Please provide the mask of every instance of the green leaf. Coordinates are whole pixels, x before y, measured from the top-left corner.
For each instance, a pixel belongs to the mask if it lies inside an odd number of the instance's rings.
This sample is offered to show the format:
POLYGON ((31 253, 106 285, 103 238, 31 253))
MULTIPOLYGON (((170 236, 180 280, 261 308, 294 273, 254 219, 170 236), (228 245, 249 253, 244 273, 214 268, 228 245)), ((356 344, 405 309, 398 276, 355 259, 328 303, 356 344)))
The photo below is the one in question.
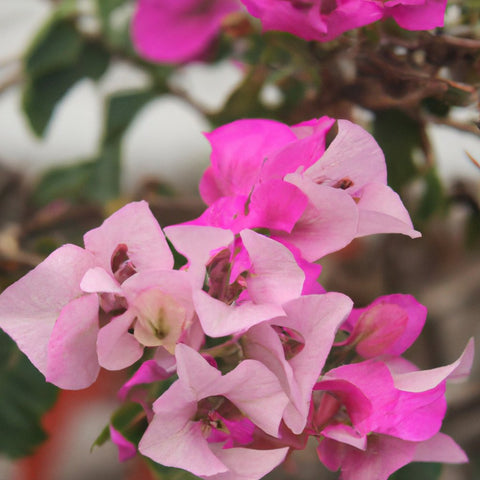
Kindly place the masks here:
POLYGON ((154 462, 148 458, 144 458, 152 471, 158 479, 163 480, 194 480, 199 478, 191 473, 181 469, 169 467, 154 462))
POLYGON ((430 113, 439 117, 445 117, 449 114, 450 110, 450 105, 443 99, 435 97, 429 97, 422 100, 422 106, 430 113))
POLYGON ((113 140, 117 140, 126 130, 135 116, 141 109, 144 105, 154 98, 154 93, 148 89, 143 91, 128 91, 113 95, 108 99, 105 131, 104 136, 104 142, 108 143, 113 140))
POLYGON ((103 145, 103 149, 95 162, 89 179, 85 187, 85 196, 89 199, 103 204, 118 197, 120 193, 120 174, 121 168, 120 164, 121 160, 120 141, 103 145))
POLYGON ((80 54, 73 65, 30 77, 26 81, 23 93, 22 104, 23 109, 26 114, 33 131, 38 136, 42 136, 45 132, 56 106, 72 86, 83 78, 87 77, 97 80, 107 69, 110 58, 108 52, 99 46, 89 43, 84 43, 80 54))
POLYGON ((126 0, 96 0, 96 8, 99 15, 102 26, 104 30, 108 32, 110 29, 110 16, 115 9, 124 5, 126 0))
POLYGON ((413 160, 413 154, 416 149, 421 147, 421 126, 414 120, 399 110, 386 110, 375 112, 374 129, 373 134, 385 154, 388 174, 388 183, 394 190, 398 191, 408 182, 414 178, 417 173, 413 160))
POLYGON ((27 52, 24 62, 25 73, 29 76, 33 77, 37 77, 62 68, 68 66, 75 64, 80 54, 83 42, 81 36, 76 29, 72 21, 58 18, 54 16, 47 22, 34 39, 27 52))
POLYGON ((46 435, 41 426, 41 417, 55 402, 57 390, 53 385, 46 383, 44 378, 38 371, 18 349, 13 341, 4 333, 0 331, 0 453, 13 458, 17 458, 31 454, 35 448, 46 439, 46 435))
POLYGON ((442 464, 436 463, 432 463, 414 462, 416 463, 411 463, 403 467, 388 478, 390 480, 438 480, 440 476, 442 468, 442 464))
POLYGON ((111 57, 110 53, 100 44, 93 42, 86 42, 83 47, 83 49, 76 65, 75 69, 78 79, 85 77, 91 78, 92 80, 96 80, 100 79, 107 69, 109 65, 111 57))
POLYGON ((104 39, 112 46, 121 51, 130 54, 135 52, 130 37, 130 20, 129 16, 131 4, 131 0, 96 0, 96 8, 101 24, 104 39), (116 22, 112 22, 112 14, 119 13, 120 17, 123 22, 118 23, 118 16, 116 22))
POLYGON ((56 199, 61 198, 72 202, 91 201, 102 204, 118 197, 120 189, 120 148, 119 143, 114 142, 105 146, 96 159, 69 166, 56 167, 46 172, 43 176, 33 192, 33 201, 38 205, 45 205, 56 199))
POLYGON ((427 171, 424 177, 425 189, 416 212, 416 219, 421 222, 428 220, 433 214, 444 209, 446 205, 446 201, 442 185, 436 169, 432 168, 427 171))
POLYGON ((79 79, 74 69, 64 69, 57 71, 51 72, 41 76, 27 80, 24 87, 22 102, 23 111, 26 114, 33 132, 38 136, 42 136, 45 132, 56 106, 71 87, 79 79))
POLYGON ((90 451, 91 451, 95 448, 93 447, 99 446, 97 447, 104 445, 109 439, 110 441, 110 432, 109 425, 106 425, 102 431, 95 440, 92 445, 90 451))
POLYGON ((128 440, 137 446, 146 429, 148 424, 145 413, 142 406, 133 402, 123 404, 112 416, 111 421, 112 426, 128 440))
POLYGON ((208 116, 209 120, 216 125, 220 125, 228 123, 240 118, 251 117, 271 117, 272 113, 267 110, 261 103, 259 97, 260 92, 268 76, 268 71, 263 65, 256 67, 252 67, 250 71, 236 90, 232 92, 230 96, 227 100, 221 112, 208 116))
POLYGON ((480 212, 475 209, 470 214, 467 220, 466 227, 466 235, 465 235, 467 247, 471 248, 477 246, 480 240, 480 212))
POLYGON ((61 198, 73 201, 78 200, 84 192, 85 187, 93 174, 94 168, 94 162, 90 161, 73 165, 56 167, 50 170, 45 173, 36 187, 33 193, 33 201, 38 205, 45 205, 56 199, 61 198))

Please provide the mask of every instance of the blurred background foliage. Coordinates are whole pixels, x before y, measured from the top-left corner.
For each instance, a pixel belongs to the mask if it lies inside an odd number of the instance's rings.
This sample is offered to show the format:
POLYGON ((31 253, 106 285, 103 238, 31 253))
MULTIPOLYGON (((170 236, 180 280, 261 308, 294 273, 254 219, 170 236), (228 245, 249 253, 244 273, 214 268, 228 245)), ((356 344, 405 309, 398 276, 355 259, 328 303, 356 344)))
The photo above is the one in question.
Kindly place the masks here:
MULTIPOLYGON (((151 179, 140 186, 134 194, 121 191, 122 162, 125 136, 134 119, 148 104, 164 96, 176 96, 198 112, 212 128, 240 118, 267 117, 291 124, 323 115, 354 120, 372 132, 385 153, 391 186, 402 195, 417 228, 425 233, 422 246, 410 246, 410 239, 390 238, 358 241, 341 253, 326 260, 325 286, 347 292, 360 306, 381 294, 402 291, 418 294, 425 303, 431 293, 423 288, 427 283, 440 279, 433 287, 454 296, 458 286, 468 298, 470 311, 478 311, 478 246, 480 239, 480 190, 478 177, 441 181, 428 128, 435 123, 479 138, 480 34, 480 1, 450 1, 445 28, 430 32, 407 32, 389 20, 347 33, 328 43, 307 42, 284 32, 261 33, 258 22, 246 14, 235 13, 224 22, 221 38, 213 45, 203 63, 214 65, 224 61, 234 62, 243 77, 219 108, 208 108, 174 80, 180 66, 148 63, 136 54, 129 36, 129 19, 134 9, 132 0, 56 0, 48 20, 36 32, 22 58, 19 71, 0 86, 0 95, 12 86, 21 86, 22 109, 30 129, 40 139, 44 138, 62 99, 82 80, 100 81, 112 64, 121 61, 144 73, 147 80, 145 88, 120 89, 104 96, 102 131, 96 155, 47 170, 32 183, 25 182, 22 175, 0 166, 0 287, 4 289, 64 242, 82 244, 82 234, 132 198, 146 198, 163 226, 196 217, 203 209, 200 198, 185 199, 162 179, 151 179), (460 273, 468 265, 476 266, 466 287, 460 273)), ((4 334, 0 332, 0 454, 11 457, 25 456, 45 439, 40 417, 52 406, 57 395, 4 334)), ((462 334, 449 351, 441 348, 453 330, 442 316, 448 310, 434 299, 429 307, 431 324, 415 354, 425 368, 452 360, 466 339, 462 334)), ((452 406, 451 425, 459 430, 472 411, 478 413, 478 383, 452 406)), ((439 479, 440 465, 407 466, 391 478, 439 479)), ((114 424, 128 436, 135 430, 130 422, 136 419, 136 411, 128 406, 111 417, 114 424)), ((460 441, 475 461, 463 471, 466 476, 480 475, 474 458, 480 444, 480 425, 477 434, 460 441)), ((480 139, 476 151, 464 151, 464 160, 480 167, 480 139)), ((479 327, 467 314, 467 337, 479 327)), ((163 477, 177 475, 157 465, 153 469, 163 477)), ((99 445, 109 437, 106 432, 96 441, 99 445)), ((453 309, 462 310, 458 304, 447 304, 453 309)))

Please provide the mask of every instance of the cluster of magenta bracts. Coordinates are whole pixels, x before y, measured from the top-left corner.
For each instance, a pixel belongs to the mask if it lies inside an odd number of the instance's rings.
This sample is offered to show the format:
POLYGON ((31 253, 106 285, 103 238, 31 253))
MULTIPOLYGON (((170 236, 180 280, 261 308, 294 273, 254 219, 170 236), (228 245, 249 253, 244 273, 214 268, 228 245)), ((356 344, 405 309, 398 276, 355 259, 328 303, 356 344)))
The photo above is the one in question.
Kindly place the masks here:
POLYGON ((152 61, 178 63, 201 59, 206 53, 228 23, 228 17, 237 15, 246 10, 251 15, 259 19, 264 30, 272 30, 288 32, 306 40, 325 42, 336 38, 344 32, 391 18, 402 28, 408 30, 426 30, 443 26, 447 0, 178 0, 174 2, 170 0, 138 0, 132 26, 132 36, 137 51, 144 57, 152 61))
POLYGON ((212 147, 211 163, 199 186, 208 208, 196 221, 161 229, 145 202, 129 203, 84 236, 85 248, 65 244, 0 296, 0 324, 50 382, 66 389, 83 389, 94 382, 100 369, 123 370, 140 361, 141 365, 119 392, 120 399, 140 402, 149 424, 137 447, 111 427, 111 438, 119 446, 121 460, 140 453, 163 465, 185 469, 202 478, 257 480, 283 462, 290 451, 304 448, 310 436, 317 438, 319 460, 331 470, 341 469, 344 480, 381 480, 411 461, 465 462, 465 454, 450 437, 439 432, 446 409, 445 383, 468 375, 474 354, 471 341, 457 362, 424 372, 401 356, 421 333, 427 310, 410 295, 396 294, 378 298, 365 308, 354 308, 347 295, 323 290, 318 259, 345 246, 357 237, 377 233, 399 233, 418 236, 398 195, 387 186, 383 153, 367 131, 347 121, 338 121, 338 133, 325 151, 326 135, 335 125, 332 119, 325 117, 291 126, 268 120, 242 120, 224 126, 207 135, 212 147), (172 385, 154 401, 147 400, 149 385, 164 380, 172 385), (174 270, 174 257, 165 237, 186 260, 180 268, 174 270))

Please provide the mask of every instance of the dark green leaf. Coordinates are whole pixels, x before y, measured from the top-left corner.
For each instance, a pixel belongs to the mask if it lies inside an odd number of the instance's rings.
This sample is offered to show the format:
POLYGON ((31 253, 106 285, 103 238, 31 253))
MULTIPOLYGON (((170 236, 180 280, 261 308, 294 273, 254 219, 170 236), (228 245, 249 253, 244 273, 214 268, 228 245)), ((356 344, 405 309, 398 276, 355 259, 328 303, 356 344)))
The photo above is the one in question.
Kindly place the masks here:
POLYGON ((27 80, 23 92, 22 105, 23 109, 26 114, 32 129, 37 136, 43 136, 56 106, 70 88, 78 79, 77 72, 73 69, 62 69, 34 78, 27 80))
POLYGON ((94 164, 91 160, 87 162, 79 163, 74 165, 57 167, 50 170, 45 173, 36 187, 33 193, 33 201, 39 205, 45 205, 56 199, 61 198, 74 201, 83 195, 86 186, 94 171, 94 164))
POLYGON ((480 212, 474 209, 471 213, 467 221, 466 228, 466 243, 469 248, 477 246, 480 240, 480 212))
POLYGON ((96 159, 66 167, 64 166, 54 168, 46 172, 33 192, 33 201, 39 205, 45 205, 54 200, 60 198, 74 202, 87 200, 102 204, 118 197, 120 188, 120 145, 114 142, 103 146, 103 150, 96 159))
POLYGON ((450 110, 450 105, 442 99, 434 97, 425 98, 422 102, 422 105, 428 112, 440 117, 444 117, 448 115, 450 110))
POLYGON ((112 426, 128 440, 137 446, 147 426, 147 421, 143 407, 136 403, 131 402, 123 404, 112 416, 111 421, 112 426))
POLYGON ((425 189, 416 213, 416 217, 418 221, 426 221, 436 212, 444 209, 446 203, 441 182, 435 169, 432 168, 425 174, 424 179, 425 189))
POLYGON ((86 77, 90 78, 93 80, 97 80, 104 74, 108 67, 110 60, 110 53, 100 44, 92 42, 86 42, 76 65, 76 72, 79 79, 86 77))
POLYGON ((385 154, 388 174, 388 183, 394 190, 399 191, 403 185, 415 177, 417 170, 413 161, 413 153, 415 149, 421 147, 421 127, 418 123, 402 112, 398 110, 376 111, 374 123, 374 136, 385 154))
POLYGON ((164 466, 155 462, 154 462, 147 458, 145 459, 150 468, 157 478, 161 480, 193 480, 198 478, 191 473, 181 469, 169 467, 164 466))
POLYGON ((440 476, 442 468, 442 464, 436 463, 423 463, 415 462, 407 465, 402 468, 389 477, 389 480, 438 480, 440 476))
POLYGON ((105 72, 110 58, 108 53, 102 47, 89 43, 85 43, 79 56, 73 65, 30 77, 26 82, 23 93, 22 105, 33 130, 39 137, 44 134, 56 106, 68 91, 76 82, 85 77, 97 79, 105 72))
POLYGON ((110 441, 110 432, 109 425, 106 425, 102 431, 98 436, 93 443, 91 447, 91 451, 92 450, 97 446, 101 446, 105 444, 109 439, 110 441))
POLYGON ((108 44, 125 53, 131 54, 135 52, 130 37, 130 20, 127 16, 123 18, 124 22, 120 24, 112 22, 112 14, 125 6, 127 11, 120 12, 122 16, 129 13, 128 10, 131 5, 131 0, 96 0, 98 16, 99 16, 104 37, 108 44))
POLYGON ((108 99, 107 108, 106 124, 104 136, 104 142, 108 143, 119 138, 126 130, 135 116, 145 104, 154 98, 154 93, 150 91, 136 91, 132 92, 124 92, 113 95, 108 99))
POLYGON ((80 54, 83 42, 81 36, 77 31, 73 23, 68 20, 52 17, 39 32, 32 43, 28 51, 24 61, 24 65, 27 76, 36 77, 75 64, 80 54))
POLYGON ((113 142, 102 146, 103 150, 95 161, 91 176, 86 186, 85 196, 90 199, 103 204, 118 197, 120 192, 120 167, 121 155, 119 142, 113 142))
POLYGON ((268 70, 262 66, 257 67, 253 67, 239 86, 230 96, 227 100, 221 112, 208 117, 210 121, 216 125, 228 123, 240 118, 251 117, 265 117, 273 115, 261 103, 259 97, 260 92, 268 76, 268 70))
POLYGON ((121 6, 125 4, 126 0, 96 0, 96 6, 104 31, 110 31, 110 16, 114 10, 121 6))
POLYGON ((43 377, 21 352, 17 348, 7 335, 0 331, 0 453, 14 458, 28 455, 32 453, 33 449, 46 439, 46 435, 41 426, 41 416, 53 405, 56 398, 57 389, 53 385, 46 383, 43 377))

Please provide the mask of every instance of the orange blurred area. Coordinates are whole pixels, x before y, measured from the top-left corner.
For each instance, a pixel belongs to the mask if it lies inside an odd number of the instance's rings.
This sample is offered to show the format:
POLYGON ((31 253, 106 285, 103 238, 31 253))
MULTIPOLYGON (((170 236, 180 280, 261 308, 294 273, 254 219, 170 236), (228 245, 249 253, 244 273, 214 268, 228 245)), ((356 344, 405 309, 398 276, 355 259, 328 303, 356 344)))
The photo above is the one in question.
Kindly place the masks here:
POLYGON ((55 405, 43 418, 43 426, 48 435, 48 440, 41 445, 32 456, 15 462, 10 480, 78 480, 86 478, 96 478, 122 480, 154 480, 153 476, 144 462, 139 458, 120 464, 117 458, 116 447, 110 442, 100 447, 95 447, 90 452, 90 447, 109 420, 109 416, 120 403, 115 401, 116 393, 126 378, 125 373, 113 372, 102 370, 96 382, 89 388, 78 391, 59 391, 58 399, 55 405))

